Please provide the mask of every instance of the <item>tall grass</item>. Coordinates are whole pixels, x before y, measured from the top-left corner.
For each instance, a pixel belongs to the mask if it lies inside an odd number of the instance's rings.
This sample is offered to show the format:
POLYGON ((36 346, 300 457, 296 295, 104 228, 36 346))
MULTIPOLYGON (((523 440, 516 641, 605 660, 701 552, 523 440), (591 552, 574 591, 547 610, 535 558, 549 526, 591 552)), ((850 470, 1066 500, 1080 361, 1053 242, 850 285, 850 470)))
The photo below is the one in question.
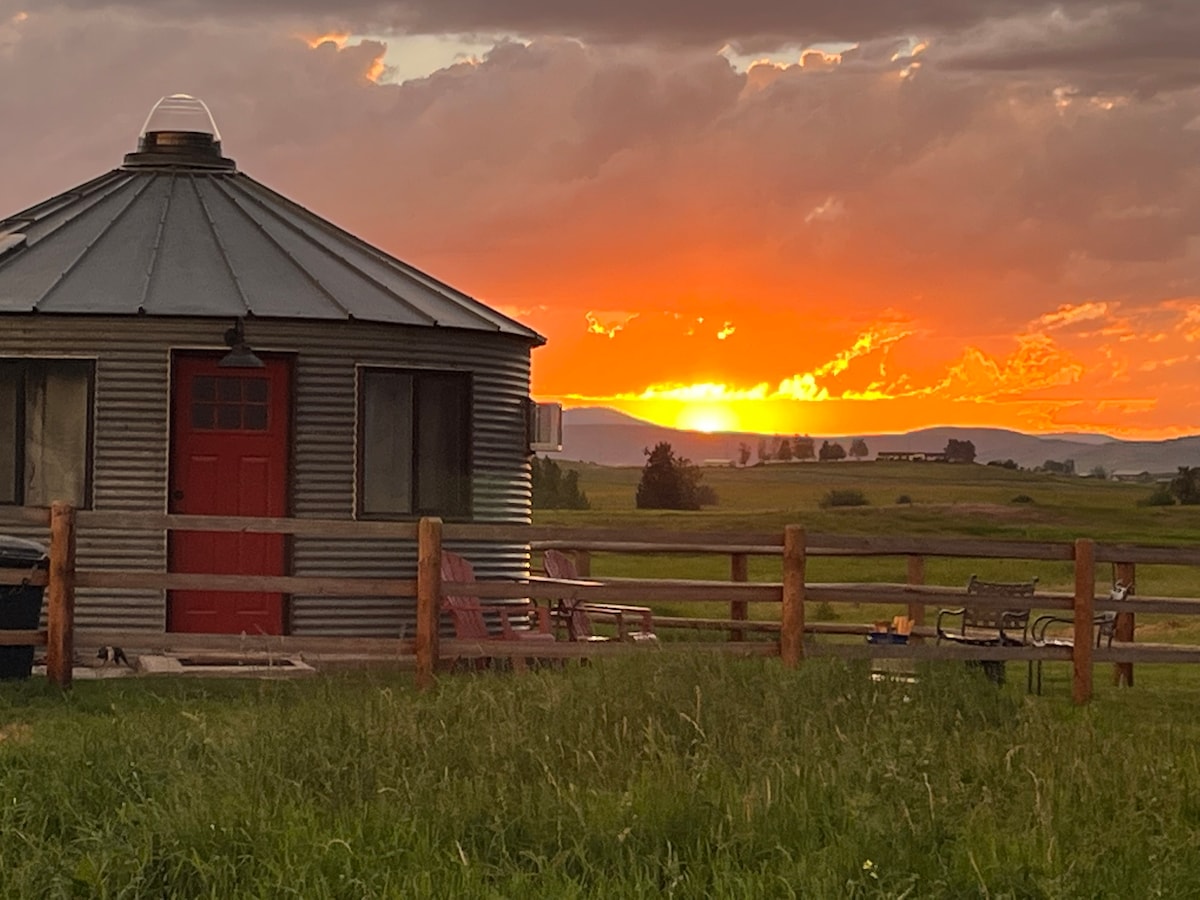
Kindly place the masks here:
POLYGON ((1195 705, 1194 690, 1139 706, 1115 691, 1083 711, 1048 698, 1036 702, 954 664, 923 668, 917 685, 872 682, 863 667, 815 660, 790 673, 775 662, 651 652, 519 677, 486 674, 443 678, 429 694, 415 694, 405 678, 366 674, 290 682, 83 682, 67 697, 36 683, 0 688, 0 895, 7 897, 731 897, 980 896, 1063 897, 1200 895, 1197 725, 1165 713, 1174 701, 1195 705))

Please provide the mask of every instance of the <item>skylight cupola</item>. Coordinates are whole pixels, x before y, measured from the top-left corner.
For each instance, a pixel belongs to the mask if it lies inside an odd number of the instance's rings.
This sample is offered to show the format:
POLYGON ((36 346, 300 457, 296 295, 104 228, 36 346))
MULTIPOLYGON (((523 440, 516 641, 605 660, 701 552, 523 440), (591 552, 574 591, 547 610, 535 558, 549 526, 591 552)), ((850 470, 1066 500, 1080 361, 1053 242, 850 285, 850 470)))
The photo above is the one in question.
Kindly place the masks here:
POLYGON ((161 98, 150 112, 139 136, 138 151, 126 155, 124 163, 125 168, 160 167, 177 167, 236 170, 234 161, 222 156, 220 135, 210 111, 203 101, 188 94, 174 94, 161 98))

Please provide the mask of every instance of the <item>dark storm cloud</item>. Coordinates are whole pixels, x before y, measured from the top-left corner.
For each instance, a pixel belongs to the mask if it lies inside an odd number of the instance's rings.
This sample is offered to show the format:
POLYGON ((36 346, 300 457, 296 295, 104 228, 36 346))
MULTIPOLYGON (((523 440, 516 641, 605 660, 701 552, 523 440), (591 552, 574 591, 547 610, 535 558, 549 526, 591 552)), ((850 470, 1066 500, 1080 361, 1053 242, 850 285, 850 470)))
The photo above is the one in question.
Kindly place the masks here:
POLYGON ((1085 9, 1095 6, 1094 0, 861 0, 624 0, 395 0, 258 0, 248 3, 243 0, 50 0, 50 3, 81 9, 125 8, 156 16, 268 18, 283 16, 336 22, 359 31, 395 29, 413 33, 568 35, 587 40, 621 42, 648 40, 661 43, 711 45, 732 42, 748 50, 768 49, 788 44, 821 41, 853 42, 914 32, 961 30, 986 21, 1060 9, 1085 9))

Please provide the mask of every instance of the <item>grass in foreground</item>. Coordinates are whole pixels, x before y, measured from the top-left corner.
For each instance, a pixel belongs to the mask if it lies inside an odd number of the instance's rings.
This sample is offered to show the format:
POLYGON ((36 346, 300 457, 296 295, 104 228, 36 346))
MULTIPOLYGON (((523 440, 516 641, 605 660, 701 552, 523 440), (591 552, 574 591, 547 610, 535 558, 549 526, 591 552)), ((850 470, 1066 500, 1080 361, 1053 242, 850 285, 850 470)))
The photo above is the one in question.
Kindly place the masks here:
POLYGON ((36 682, 0 686, 0 893, 12 897, 727 897, 1200 896, 1198 724, 1175 713, 1197 702, 1196 688, 1160 684, 1153 692, 1108 691, 1089 709, 1072 709, 1062 697, 1024 698, 1014 668, 1003 691, 958 664, 929 667, 918 685, 873 684, 864 667, 814 661, 788 673, 776 663, 654 652, 525 676, 448 676, 428 695, 415 694, 407 677, 360 674, 301 682, 138 681, 83 683, 65 697, 36 682))

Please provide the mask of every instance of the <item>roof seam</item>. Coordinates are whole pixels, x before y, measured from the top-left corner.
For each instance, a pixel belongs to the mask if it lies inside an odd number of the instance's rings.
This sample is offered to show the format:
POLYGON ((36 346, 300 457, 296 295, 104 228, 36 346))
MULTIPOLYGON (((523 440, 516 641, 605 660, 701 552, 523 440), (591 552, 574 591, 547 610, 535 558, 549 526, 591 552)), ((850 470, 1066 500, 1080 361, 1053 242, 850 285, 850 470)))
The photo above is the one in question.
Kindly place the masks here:
MULTIPOLYGON (((338 254, 331 248, 290 223, 277 212, 271 209, 265 202, 238 184, 239 189, 258 207, 276 219, 282 225, 300 236, 303 240, 319 249, 326 256, 334 258, 336 262, 356 276, 372 284, 397 302, 411 311, 417 316, 426 320, 432 325, 439 325, 437 318, 421 309, 393 290, 361 269, 353 265, 344 257, 338 254)), ((250 184, 258 185, 253 179, 243 176, 250 184)), ((309 215, 310 218, 320 221, 319 217, 309 215)))
MULTIPOLYGON (((135 192, 100 231, 89 241, 75 258, 60 273, 34 304, 33 309, 38 310, 41 306, 62 284, 70 273, 76 268, 91 251, 110 231, 113 227, 135 203, 138 199, 150 186, 150 181, 135 192)), ((69 223, 78 222, 79 218, 72 218, 69 223)))
POLYGON ((311 217, 320 229, 349 240, 368 255, 397 271, 403 276, 415 280, 427 282, 425 286, 434 288, 450 294, 449 299, 463 307, 463 311, 501 331, 503 327, 496 319, 502 320, 518 327, 531 336, 541 337, 526 326, 492 309, 482 302, 399 260, 379 248, 375 247, 352 233, 319 216, 242 172, 242 177, 278 201, 296 210, 299 215, 311 217), (491 313, 491 317, 484 314, 481 309, 491 313))
POLYGON ((151 257, 147 267, 146 276, 138 306, 139 312, 145 312, 145 305, 150 293, 150 289, 157 266, 164 232, 172 201, 176 177, 173 172, 165 194, 151 252, 151 257))
POLYGON ((223 242, 213 219, 211 211, 200 190, 194 175, 189 175, 189 180, 196 195, 221 257, 232 280, 239 297, 246 312, 250 312, 250 305, 236 270, 223 242))
POLYGON ((258 229, 259 233, 292 263, 294 267, 300 271, 335 308, 339 310, 349 319, 354 317, 348 308, 344 306, 318 278, 304 266, 264 228, 261 222, 256 219, 239 203, 232 197, 229 187, 223 183, 224 178, 217 182, 218 188, 235 209, 258 229))

